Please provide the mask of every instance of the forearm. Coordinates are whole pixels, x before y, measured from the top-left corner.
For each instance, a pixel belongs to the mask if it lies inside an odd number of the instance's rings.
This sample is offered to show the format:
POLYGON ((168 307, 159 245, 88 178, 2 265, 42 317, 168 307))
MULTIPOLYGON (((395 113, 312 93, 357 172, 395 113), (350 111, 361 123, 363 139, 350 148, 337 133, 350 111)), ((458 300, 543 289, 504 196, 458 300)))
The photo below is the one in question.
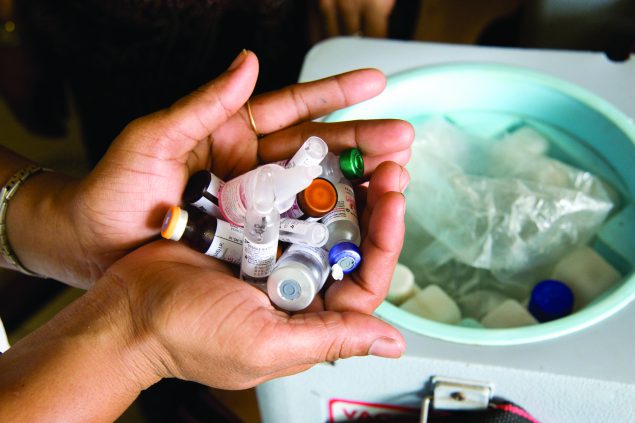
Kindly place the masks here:
MULTIPOLYGON (((88 287, 88 280, 96 278, 100 275, 90 275, 94 272, 78 242, 73 223, 72 208, 74 190, 77 183, 67 176, 53 172, 40 172, 31 176, 23 182, 9 203, 5 222, 6 226, 6 235, 14 253, 22 265, 34 273, 49 277, 80 287, 88 287)), ((33 163, 1 147, 0 148, 0 183, 4 184, 17 171, 33 163)), ((0 264, 4 267, 13 268, 2 256, 0 264)))
POLYGON ((125 410, 141 391, 159 379, 148 364, 146 349, 149 341, 130 326, 129 306, 122 302, 120 295, 113 295, 110 291, 118 292, 117 286, 100 286, 90 291, 68 307, 47 324, 16 344, 0 358, 0 421, 62 421, 66 422, 113 421, 125 410))

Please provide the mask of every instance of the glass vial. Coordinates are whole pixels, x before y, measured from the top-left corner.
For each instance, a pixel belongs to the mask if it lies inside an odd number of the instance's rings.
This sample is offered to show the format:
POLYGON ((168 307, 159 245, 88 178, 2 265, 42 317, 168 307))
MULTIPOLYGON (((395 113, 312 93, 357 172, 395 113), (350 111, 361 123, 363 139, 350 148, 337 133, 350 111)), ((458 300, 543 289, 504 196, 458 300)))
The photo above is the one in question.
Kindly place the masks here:
POLYGON ((329 274, 329 267, 327 253, 324 249, 305 246, 295 244, 289 247, 280 258, 267 282, 267 292, 272 302, 282 309, 289 311, 297 311, 308 307, 324 284, 329 274))
POLYGON ((307 220, 312 221, 318 220, 330 212, 335 208, 337 201, 337 191, 334 185, 326 179, 322 178, 315 178, 308 187, 296 195, 296 199, 293 205, 284 215, 290 218, 307 220))
POLYGON ((177 206, 173 206, 167 213, 163 222, 161 234, 164 238, 177 241, 182 239, 195 250, 229 263, 240 264, 243 248, 243 232, 241 228, 209 215, 201 213, 195 210, 188 211, 177 206))
POLYGON ((220 218, 223 218, 219 208, 218 194, 221 188, 224 184, 222 180, 207 170, 202 170, 193 174, 189 179, 182 197, 183 203, 191 205, 204 213, 220 218))

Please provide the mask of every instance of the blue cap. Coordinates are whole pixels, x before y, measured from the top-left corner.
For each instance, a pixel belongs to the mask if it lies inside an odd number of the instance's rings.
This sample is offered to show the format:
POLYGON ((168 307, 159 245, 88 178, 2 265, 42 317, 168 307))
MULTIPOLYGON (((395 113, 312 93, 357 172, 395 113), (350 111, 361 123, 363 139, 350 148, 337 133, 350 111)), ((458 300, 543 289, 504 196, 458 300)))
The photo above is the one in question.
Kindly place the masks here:
POLYGON ((338 263, 344 274, 351 273, 358 266, 361 261, 361 254, 359 248, 354 243, 348 242, 341 242, 336 244, 330 249, 328 259, 329 257, 329 265, 332 266, 338 263))
POLYGON ((557 280, 543 280, 534 286, 529 303, 528 308, 529 312, 540 322, 546 322, 561 318, 571 313, 573 308, 574 300, 574 296, 570 288, 562 282, 557 280))

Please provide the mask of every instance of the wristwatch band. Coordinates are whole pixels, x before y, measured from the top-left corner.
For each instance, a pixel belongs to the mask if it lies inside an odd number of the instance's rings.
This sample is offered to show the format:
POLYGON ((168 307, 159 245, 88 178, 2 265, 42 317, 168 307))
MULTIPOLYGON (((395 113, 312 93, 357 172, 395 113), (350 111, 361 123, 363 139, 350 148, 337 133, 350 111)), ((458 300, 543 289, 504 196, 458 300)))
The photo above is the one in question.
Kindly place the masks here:
POLYGON ((8 203, 18 190, 22 183, 33 175, 43 171, 50 171, 50 169, 46 169, 36 165, 30 165, 21 169, 12 176, 0 191, 0 252, 5 259, 19 271, 29 276, 44 277, 27 269, 21 264, 10 245, 7 235, 6 226, 6 218, 8 203))

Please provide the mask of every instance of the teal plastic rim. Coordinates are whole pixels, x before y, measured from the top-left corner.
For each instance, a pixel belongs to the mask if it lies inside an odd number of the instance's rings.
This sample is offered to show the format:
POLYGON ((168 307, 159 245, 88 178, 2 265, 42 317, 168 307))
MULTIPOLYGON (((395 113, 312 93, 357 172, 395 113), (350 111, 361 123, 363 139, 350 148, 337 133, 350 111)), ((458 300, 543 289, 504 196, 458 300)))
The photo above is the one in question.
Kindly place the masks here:
MULTIPOLYGON (((382 104, 385 93, 401 89, 407 89, 422 79, 443 75, 453 74, 457 76, 478 74, 483 77, 506 84, 514 83, 540 86, 565 96, 598 113, 608 122, 619 130, 631 142, 631 146, 635 151, 635 123, 618 109, 598 96, 576 85, 560 79, 528 69, 505 65, 474 63, 459 63, 453 64, 428 66, 410 70, 389 76, 384 93, 374 99, 334 112, 325 118, 325 122, 333 122, 356 119, 391 118, 409 119, 418 117, 409 111, 404 113, 401 104, 382 104)), ((490 329, 470 328, 439 323, 409 313, 385 301, 376 311, 377 315, 389 322, 419 334, 452 342, 476 345, 491 346, 515 345, 546 340, 564 336, 591 326, 615 314, 635 299, 635 276, 632 270, 622 283, 605 297, 562 319, 538 325, 506 329, 490 329)), ((626 193, 631 203, 635 197, 635 165, 628 175, 620 175, 630 184, 626 193)))

